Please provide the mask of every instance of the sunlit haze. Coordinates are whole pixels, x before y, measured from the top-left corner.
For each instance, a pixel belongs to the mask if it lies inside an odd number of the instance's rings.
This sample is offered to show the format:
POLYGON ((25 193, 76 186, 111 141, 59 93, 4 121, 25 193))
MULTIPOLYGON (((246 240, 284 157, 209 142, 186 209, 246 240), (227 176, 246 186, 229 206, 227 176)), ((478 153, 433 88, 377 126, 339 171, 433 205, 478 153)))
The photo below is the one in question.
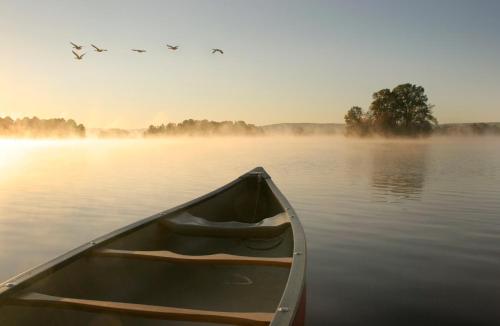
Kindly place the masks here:
POLYGON ((346 110, 355 104, 367 109, 373 92, 407 82, 424 86, 440 122, 500 121, 500 26, 498 1, 191 1, 2 1, 0 5, 0 116, 22 117, 27 116, 72 118, 89 127, 143 128, 151 124, 187 119, 242 120, 259 125, 281 122, 342 122, 346 110), (69 41, 83 44, 84 60, 75 60, 69 41), (91 43, 109 49, 104 53, 97 53, 90 47, 91 43), (166 43, 179 45, 178 51, 168 51, 166 43), (210 53, 212 48, 223 48, 224 55, 210 53), (132 48, 147 49, 143 54, 131 52, 132 48))
POLYGON ((500 325, 500 0, 43 0, 0 0, 0 326, 63 325, 103 325, 140 326, 214 323, 281 326, 350 325, 500 325))

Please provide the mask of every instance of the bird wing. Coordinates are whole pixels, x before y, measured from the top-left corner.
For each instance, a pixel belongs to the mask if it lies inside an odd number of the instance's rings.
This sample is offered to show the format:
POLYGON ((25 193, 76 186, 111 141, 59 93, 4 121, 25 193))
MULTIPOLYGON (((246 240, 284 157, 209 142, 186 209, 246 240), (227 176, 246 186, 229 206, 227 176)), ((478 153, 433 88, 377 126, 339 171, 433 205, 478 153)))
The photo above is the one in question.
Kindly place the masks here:
POLYGON ((98 47, 92 44, 90 45, 97 50, 100 50, 98 47))
POLYGON ((222 54, 225 53, 221 50, 218 51, 222 54))
POLYGON ((71 45, 75 47, 78 47, 75 43, 71 42, 70 43, 71 45))
POLYGON ((84 58, 82 57, 87 53, 84 53, 80 55, 80 58, 84 58))
POLYGON ((71 52, 78 58, 80 56, 74 51, 71 52))

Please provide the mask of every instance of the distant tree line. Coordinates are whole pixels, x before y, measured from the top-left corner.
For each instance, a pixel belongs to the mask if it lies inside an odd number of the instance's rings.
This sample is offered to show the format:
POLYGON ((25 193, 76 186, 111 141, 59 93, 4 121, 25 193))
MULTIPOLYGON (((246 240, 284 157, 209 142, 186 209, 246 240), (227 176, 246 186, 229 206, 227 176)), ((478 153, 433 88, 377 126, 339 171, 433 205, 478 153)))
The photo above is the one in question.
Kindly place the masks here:
POLYGON ((417 136, 430 134, 437 125, 437 120, 432 114, 433 105, 429 104, 423 87, 407 83, 399 85, 391 90, 387 89, 383 89, 373 94, 373 100, 367 112, 363 112, 361 108, 356 106, 352 107, 346 114, 344 118, 346 123, 346 134, 351 135, 364 136, 376 134, 388 136, 417 136))
POLYGON ((0 137, 22 137, 45 138, 85 137, 86 133, 85 127, 81 124, 77 124, 73 119, 66 120, 61 118, 51 119, 40 119, 36 117, 30 118, 26 117, 21 119, 14 120, 10 117, 0 118, 0 137))
POLYGON ((158 136, 192 135, 257 135, 262 133, 262 130, 258 127, 252 124, 248 124, 243 121, 223 121, 221 122, 205 120, 199 120, 189 119, 179 123, 174 123, 162 124, 158 126, 151 125, 144 133, 145 137, 158 136))
POLYGON ((439 135, 447 135, 464 136, 475 135, 479 136, 496 135, 500 135, 500 123, 461 123, 459 124, 444 124, 440 125, 434 130, 434 134, 439 135))
POLYGON ((99 130, 97 136, 99 138, 126 138, 131 137, 131 132, 127 130, 123 129, 115 128, 110 128, 112 129, 107 129, 99 130))
MULTIPOLYGON (((500 135, 500 123, 467 123, 438 125, 431 112, 432 106, 427 103, 427 98, 423 92, 423 88, 405 83, 392 90, 381 90, 373 95, 374 99, 367 113, 359 107, 352 107, 345 116, 345 126, 340 124, 279 124, 264 126, 257 126, 241 121, 216 121, 188 119, 180 123, 169 123, 156 126, 152 125, 144 131, 132 131, 121 129, 102 129, 97 131, 97 138, 121 138, 136 137, 141 135, 145 137, 231 135, 239 136, 258 135, 273 135, 286 134, 299 136, 314 135, 332 135, 338 132, 344 132, 348 135, 367 136, 372 134, 411 136, 427 135, 431 133, 438 135, 500 135)), ((60 118, 52 119, 26 118, 14 120, 10 117, 0 118, 0 137, 51 138, 86 137, 86 129, 82 124, 78 124, 72 119, 67 120, 60 118)))

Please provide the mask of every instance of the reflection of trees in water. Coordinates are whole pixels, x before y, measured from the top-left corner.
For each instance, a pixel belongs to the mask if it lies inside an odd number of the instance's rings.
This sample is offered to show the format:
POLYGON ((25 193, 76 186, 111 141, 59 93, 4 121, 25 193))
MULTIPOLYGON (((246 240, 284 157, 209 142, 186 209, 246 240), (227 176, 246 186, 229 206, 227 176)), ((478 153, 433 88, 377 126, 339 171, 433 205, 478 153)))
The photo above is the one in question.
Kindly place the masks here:
POLYGON ((425 181, 426 159, 428 147, 427 144, 403 143, 392 143, 373 147, 373 158, 372 185, 376 195, 386 197, 392 197, 408 199, 419 198, 425 181))

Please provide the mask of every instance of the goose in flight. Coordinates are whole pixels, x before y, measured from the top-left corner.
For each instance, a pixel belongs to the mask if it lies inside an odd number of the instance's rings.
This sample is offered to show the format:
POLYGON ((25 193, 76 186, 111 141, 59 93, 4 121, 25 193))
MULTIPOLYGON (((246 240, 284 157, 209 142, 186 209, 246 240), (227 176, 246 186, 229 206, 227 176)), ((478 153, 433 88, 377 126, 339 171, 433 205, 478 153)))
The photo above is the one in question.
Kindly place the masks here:
POLYGON ((80 55, 74 51, 71 52, 75 55, 75 59, 78 60, 82 60, 84 55, 86 54, 84 53, 80 55))
POLYGON ((173 50, 174 50, 174 51, 178 49, 180 47, 178 45, 174 46, 167 44, 168 49, 173 50))
POLYGON ((77 50, 81 50, 83 47, 83 46, 75 44, 76 43, 71 42, 70 43, 73 47, 73 48, 77 50))
POLYGON ((221 54, 225 53, 220 49, 216 48, 215 48, 213 49, 212 50, 212 54, 219 52, 221 54))
POLYGON ((140 49, 130 49, 133 51, 138 53, 142 53, 146 52, 146 50, 140 49))
POLYGON ((107 49, 103 49, 96 46, 92 44, 91 45, 95 50, 96 51, 100 53, 106 51, 107 51, 107 49))

